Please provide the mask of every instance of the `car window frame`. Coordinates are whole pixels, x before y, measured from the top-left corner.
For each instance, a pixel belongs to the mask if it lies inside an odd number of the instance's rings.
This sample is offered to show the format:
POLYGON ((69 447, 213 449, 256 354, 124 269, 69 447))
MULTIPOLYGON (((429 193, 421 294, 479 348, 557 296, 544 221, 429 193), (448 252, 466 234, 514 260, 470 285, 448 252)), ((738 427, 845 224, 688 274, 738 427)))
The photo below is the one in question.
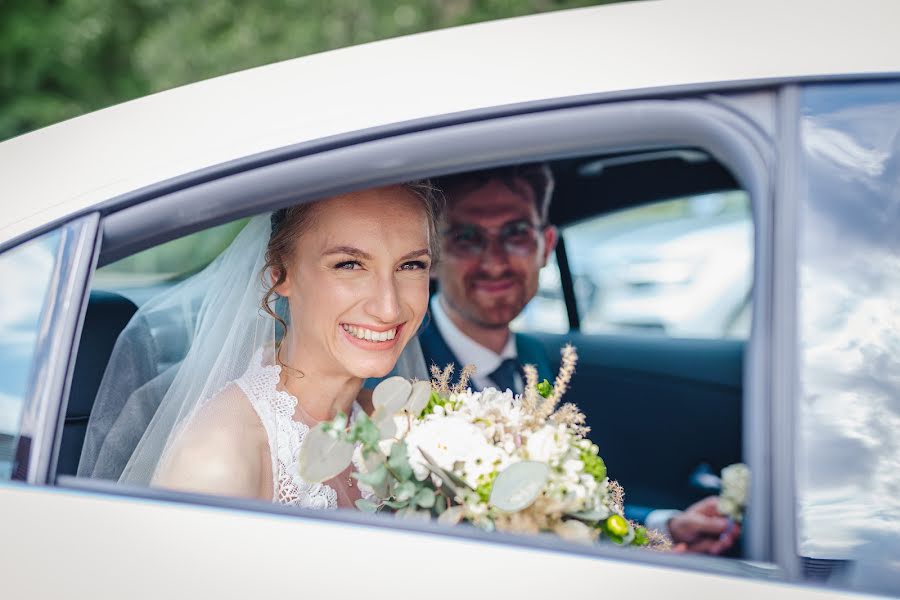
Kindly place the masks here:
MULTIPOLYGON (((771 280, 771 226, 773 142, 758 125, 744 115, 699 96, 676 99, 631 100, 520 113, 515 115, 452 124, 375 138, 366 138, 297 157, 295 149, 285 148, 283 160, 270 159, 260 167, 255 157, 247 157, 245 171, 233 162, 223 166, 221 177, 208 174, 197 184, 186 187, 160 185, 161 193, 136 203, 132 199, 110 200, 102 208, 102 241, 90 271, 119 258, 191 232, 289 204, 310 201, 338 193, 405 180, 526 161, 554 159, 629 148, 700 146, 729 168, 750 195, 755 226, 754 316, 745 367, 745 457, 762 474, 753 489, 750 525, 747 529, 747 560, 773 561, 769 472, 772 460, 769 435, 770 414, 769 383, 763 375, 771 370, 769 352, 771 332, 767 325, 771 280)), ((60 476, 57 485, 85 490, 87 481, 60 476)), ((105 493, 145 496, 145 492, 87 485, 105 493)), ((68 368, 70 382, 76 354, 71 353, 68 368)), ((83 319, 86 285, 78 327, 83 319)), ((66 414, 63 400, 58 420, 66 414)), ((771 574, 771 564, 762 569, 771 574)))
MULTIPOLYGON (((57 228, 60 238, 46 299, 38 327, 38 332, 22 415, 16 454, 19 463, 17 470, 28 484, 41 485, 50 483, 50 474, 54 472, 65 410, 63 398, 67 398, 74 368, 74 358, 86 308, 86 295, 90 278, 98 255, 100 223, 100 213, 94 212, 70 220, 57 228)), ((35 239, 48 232, 43 231, 30 239, 35 239)))

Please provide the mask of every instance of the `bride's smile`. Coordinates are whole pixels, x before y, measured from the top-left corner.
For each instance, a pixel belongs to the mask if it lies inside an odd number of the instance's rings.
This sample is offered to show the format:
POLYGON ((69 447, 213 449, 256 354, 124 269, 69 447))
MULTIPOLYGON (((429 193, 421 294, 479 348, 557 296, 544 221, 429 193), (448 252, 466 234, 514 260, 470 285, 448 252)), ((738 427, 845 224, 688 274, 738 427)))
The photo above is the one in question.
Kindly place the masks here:
POLYGON ((392 347, 397 340, 397 334, 403 326, 402 323, 388 328, 378 327, 369 327, 344 323, 340 325, 346 333, 350 336, 352 341, 363 348, 377 350, 384 350, 392 347))
POLYGON ((284 280, 273 289, 289 303, 290 322, 283 344, 282 358, 290 367, 317 378, 336 377, 357 382, 368 377, 381 377, 390 372, 407 342, 415 335, 427 309, 429 276, 432 254, 430 248, 429 221, 421 201, 403 187, 394 186, 361 191, 317 202, 294 229, 298 233, 284 262, 284 280))

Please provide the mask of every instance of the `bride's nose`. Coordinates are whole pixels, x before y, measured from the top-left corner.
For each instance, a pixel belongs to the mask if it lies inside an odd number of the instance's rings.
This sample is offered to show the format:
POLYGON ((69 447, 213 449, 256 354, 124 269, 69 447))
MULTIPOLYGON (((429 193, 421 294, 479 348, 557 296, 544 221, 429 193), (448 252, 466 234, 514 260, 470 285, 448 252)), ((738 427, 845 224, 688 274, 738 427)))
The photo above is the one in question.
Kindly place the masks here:
POLYGON ((365 307, 368 314, 383 323, 389 324, 398 323, 401 311, 398 294, 397 283, 392 275, 375 277, 373 286, 371 290, 365 307))

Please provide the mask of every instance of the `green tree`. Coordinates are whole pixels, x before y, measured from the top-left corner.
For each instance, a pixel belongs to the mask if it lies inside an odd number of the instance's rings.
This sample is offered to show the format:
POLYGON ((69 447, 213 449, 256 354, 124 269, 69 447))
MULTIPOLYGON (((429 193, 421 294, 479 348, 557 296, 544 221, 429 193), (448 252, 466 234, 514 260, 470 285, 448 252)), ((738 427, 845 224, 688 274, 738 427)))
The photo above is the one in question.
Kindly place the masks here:
POLYGON ((602 3, 598 0, 260 0, 254 2, 162 0, 0 0, 0 140, 84 113, 161 90, 239 70, 322 51, 407 34, 487 20, 602 3))

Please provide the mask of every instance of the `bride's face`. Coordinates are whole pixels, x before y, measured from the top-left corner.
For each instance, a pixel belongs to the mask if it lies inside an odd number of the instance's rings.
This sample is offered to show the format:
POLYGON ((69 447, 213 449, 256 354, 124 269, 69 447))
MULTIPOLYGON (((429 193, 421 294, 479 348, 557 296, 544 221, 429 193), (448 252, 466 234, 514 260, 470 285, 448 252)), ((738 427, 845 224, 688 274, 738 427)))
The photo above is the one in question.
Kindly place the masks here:
POLYGON ((415 335, 428 307, 430 258, 428 220, 422 203, 403 187, 395 186, 362 191, 322 201, 315 206, 309 225, 296 241, 286 268, 286 280, 274 290, 289 299, 291 322, 289 333, 292 350, 290 357, 283 356, 289 364, 305 371, 364 378, 385 376, 392 369, 405 345, 415 335))

